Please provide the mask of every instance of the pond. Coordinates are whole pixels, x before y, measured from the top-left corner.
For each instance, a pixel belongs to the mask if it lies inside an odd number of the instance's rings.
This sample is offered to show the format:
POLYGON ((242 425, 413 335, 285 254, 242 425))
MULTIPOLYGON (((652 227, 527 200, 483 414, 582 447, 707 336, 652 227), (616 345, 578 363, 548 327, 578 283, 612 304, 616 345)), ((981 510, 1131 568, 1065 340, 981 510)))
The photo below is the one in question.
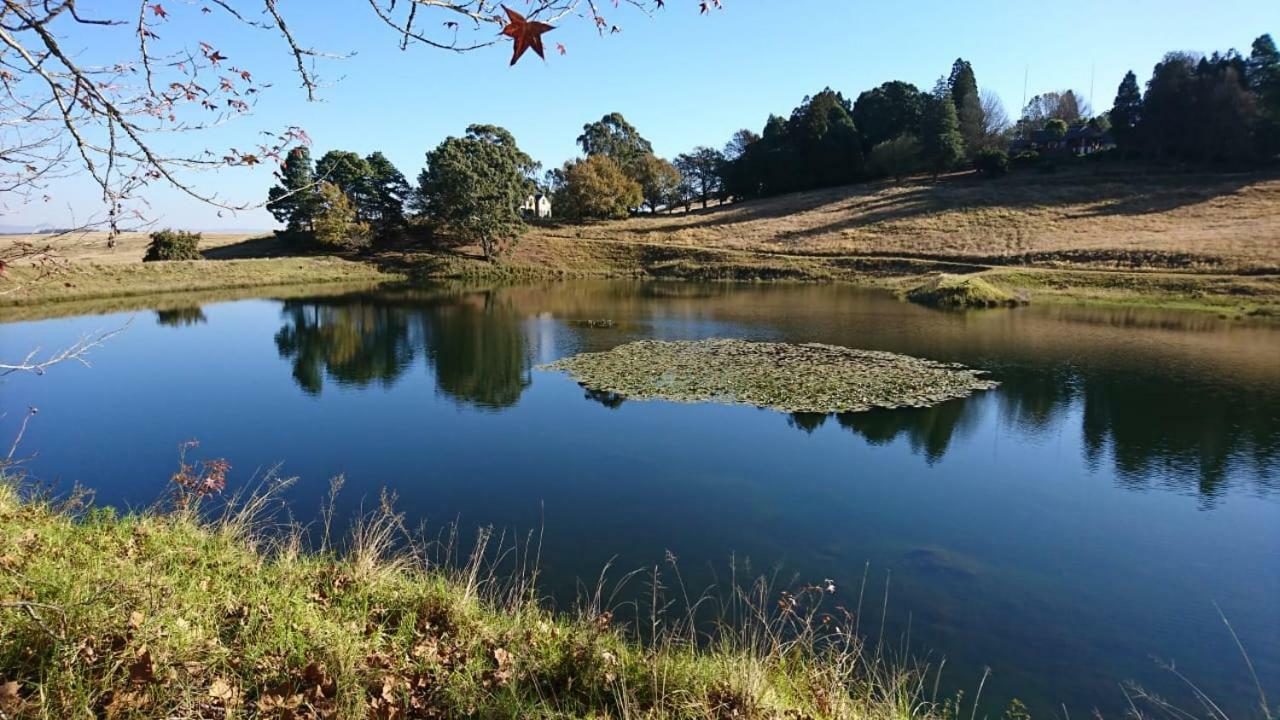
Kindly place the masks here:
MULTIPOLYGON (((610 565, 612 578, 677 557, 684 584, 694 593, 729 575, 729 568, 777 577, 778 587, 834 580, 839 602, 854 608, 866 576, 863 624, 892 647, 946 661, 942 688, 974 694, 988 666, 983 705, 994 714, 1016 695, 1038 714, 1118 714, 1126 706, 1120 683, 1131 680, 1192 707, 1186 687, 1160 665, 1168 661, 1237 718, 1260 714, 1249 671, 1217 609, 1229 619, 1273 698, 1280 686, 1280 326, 1158 311, 1041 306, 957 314, 914 307, 881 292, 838 286, 692 284, 586 281, 477 290, 445 287, 364 290, 310 297, 182 304, 181 298, 156 298, 159 308, 10 323, 0 326, 4 357, 66 344, 85 332, 132 324, 93 355, 93 368, 62 365, 43 377, 11 376, 0 387, 0 433, 11 438, 28 405, 40 408, 21 446, 33 474, 65 491, 78 482, 95 490, 98 503, 138 507, 162 497, 182 440, 200 439, 199 457, 224 457, 232 463, 231 484, 244 486, 275 465, 300 481, 287 492, 293 517, 313 522, 336 474, 346 476, 338 510, 348 519, 390 489, 411 523, 541 534, 541 588, 565 608, 610 565), (716 337, 781 342, 816 342, 960 363, 987 371, 1000 387, 931 407, 837 415, 789 414, 743 406, 642 401, 584 390, 566 374, 536 369, 561 357, 644 339, 691 340, 716 337)), ((613 596, 620 603, 648 592, 634 579, 613 596)))

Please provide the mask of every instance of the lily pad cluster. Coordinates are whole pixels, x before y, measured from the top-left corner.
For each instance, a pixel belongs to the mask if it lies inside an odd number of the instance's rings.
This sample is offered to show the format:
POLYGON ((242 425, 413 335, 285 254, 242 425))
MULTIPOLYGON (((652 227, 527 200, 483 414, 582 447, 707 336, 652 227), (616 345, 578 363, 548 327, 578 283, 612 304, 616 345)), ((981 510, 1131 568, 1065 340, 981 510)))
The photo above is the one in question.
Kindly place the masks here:
POLYGON ((585 353, 559 360, 540 369, 567 371, 583 386, 593 391, 614 393, 636 400, 659 399, 680 402, 713 402, 750 405, 787 412, 860 412, 876 408, 927 407, 998 386, 981 371, 957 364, 937 362, 894 353, 853 349, 816 343, 796 344, 713 339, 697 341, 636 341, 605 352, 585 353))

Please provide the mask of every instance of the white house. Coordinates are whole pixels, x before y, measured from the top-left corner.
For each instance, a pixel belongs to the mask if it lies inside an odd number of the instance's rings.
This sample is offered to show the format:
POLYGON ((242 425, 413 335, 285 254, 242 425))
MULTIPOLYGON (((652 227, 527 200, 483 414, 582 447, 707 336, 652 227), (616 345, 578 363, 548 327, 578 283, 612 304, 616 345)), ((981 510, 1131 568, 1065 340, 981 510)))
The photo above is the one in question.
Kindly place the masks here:
POLYGON ((552 206, 550 198, 543 194, 534 194, 529 196, 526 200, 519 208, 522 213, 528 216, 538 218, 550 218, 552 215, 552 206))

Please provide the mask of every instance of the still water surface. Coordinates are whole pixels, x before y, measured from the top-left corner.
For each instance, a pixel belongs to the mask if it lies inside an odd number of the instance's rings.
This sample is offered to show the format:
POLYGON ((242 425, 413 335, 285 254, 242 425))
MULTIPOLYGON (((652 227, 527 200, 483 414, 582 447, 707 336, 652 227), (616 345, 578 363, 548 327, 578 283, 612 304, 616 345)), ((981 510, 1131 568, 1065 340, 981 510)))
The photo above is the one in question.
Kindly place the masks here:
POLYGON ((141 506, 163 494, 181 440, 199 437, 203 456, 228 458, 234 484, 278 463, 302 480, 289 491, 293 515, 312 520, 334 474, 346 475, 341 507, 348 515, 390 488, 411 522, 542 530, 543 588, 564 605, 608 563, 626 571, 677 557, 687 585, 698 588, 725 574, 731 558, 788 582, 835 580, 842 601, 852 605, 869 562, 867 625, 879 626, 879 599, 890 584, 886 636, 946 659, 944 687, 974 690, 990 666, 984 697, 997 709, 1016 695, 1041 714, 1117 713, 1125 706, 1119 683, 1131 680, 1190 702, 1156 660, 1171 661, 1238 718, 1258 715, 1256 692, 1215 604, 1229 617, 1272 695, 1280 694, 1280 327, 1225 321, 1207 315, 1052 307, 950 315, 901 303, 886 294, 843 287, 576 282, 480 291, 429 289, 367 291, 308 299, 235 301, 171 309, 0 324, 5 357, 133 320, 129 330, 94 355, 94 368, 60 367, 46 377, 9 377, 0 388, 1 429, 8 437, 28 404, 41 409, 24 442, 35 475, 65 488, 79 482, 95 489, 100 503, 141 506), (692 339, 707 337, 830 343, 960 362, 988 370, 1001 387, 938 407, 834 416, 791 415, 745 407, 638 402, 586 392, 566 376, 535 369, 542 362, 643 338, 692 339))

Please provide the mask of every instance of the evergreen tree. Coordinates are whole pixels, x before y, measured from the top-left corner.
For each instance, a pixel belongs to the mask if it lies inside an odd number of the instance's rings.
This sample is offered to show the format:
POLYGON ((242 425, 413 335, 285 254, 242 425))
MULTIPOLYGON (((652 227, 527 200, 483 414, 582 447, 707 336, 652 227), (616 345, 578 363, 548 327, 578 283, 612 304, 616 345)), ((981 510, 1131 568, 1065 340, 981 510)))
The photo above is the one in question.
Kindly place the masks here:
POLYGON ((1127 150, 1136 148, 1139 140, 1137 130, 1142 118, 1143 101, 1135 73, 1129 71, 1120 84, 1109 117, 1112 132, 1119 146, 1127 150))
POLYGON ((309 149, 303 145, 291 150, 286 156, 283 166, 277 176, 281 183, 269 189, 267 208, 278 222, 285 223, 290 234, 311 230, 315 213, 319 203, 316 191, 314 174, 309 149))
POLYGON ((338 150, 332 150, 325 153, 316 164, 316 174, 318 179, 335 184, 350 201, 359 222, 370 219, 368 212, 371 208, 372 186, 371 170, 366 160, 354 152, 338 150))
POLYGON ((412 190, 405 176, 380 152, 375 152, 364 158, 370 172, 368 204, 365 212, 370 221, 376 223, 380 234, 391 232, 403 225, 405 218, 405 205, 412 195, 412 190))
POLYGON ((1142 116, 1139 127, 1145 153, 1156 159, 1171 157, 1181 157, 1185 148, 1189 146, 1193 131, 1195 59, 1185 53, 1170 53, 1156 65, 1144 96, 1142 116))
POLYGON ((887 141, 908 134, 915 135, 919 133, 924 101, 923 95, 915 85, 901 81, 892 81, 860 94, 853 108, 853 119, 862 136, 865 150, 887 141))
POLYGON ((471 125, 465 137, 449 137, 427 155, 427 166, 419 176, 419 193, 424 210, 447 231, 462 241, 478 243, 487 260, 496 257, 518 239, 525 227, 518 209, 534 186, 529 177, 536 167, 534 161, 518 147, 512 135, 505 129, 489 125, 471 125))
POLYGON ((922 133, 923 159, 927 167, 936 174, 954 169, 965 159, 964 140, 960 132, 960 124, 954 103, 944 83, 940 85, 927 100, 922 119, 922 133))
POLYGON ((761 194, 760 164, 762 136, 748 129, 738 130, 725 147, 723 153, 726 162, 724 170, 724 193, 731 198, 739 199, 755 197, 761 194))
POLYGON ((703 208, 707 207, 711 198, 720 196, 724 187, 722 181, 725 162, 723 154, 717 149, 706 147, 697 147, 689 153, 680 155, 675 159, 675 164, 691 192, 691 197, 700 201, 703 208))
POLYGON ((984 125, 983 110, 975 75, 970 63, 962 59, 957 59, 954 64, 947 84, 957 113, 961 135, 969 153, 976 152, 982 144, 984 125))
POLYGON ((1270 103, 1280 102, 1280 98, 1274 94, 1280 93, 1280 52, 1270 34, 1264 34, 1253 42, 1249 59, 1247 63, 1247 78, 1251 89, 1270 103))
POLYGON ((645 156, 654 154, 652 146, 620 113, 609 113, 599 121, 584 125, 582 134, 576 139, 586 156, 603 155, 612 158, 635 179, 635 164, 645 156))
POLYGON ((671 162, 653 155, 646 155, 637 163, 639 179, 644 201, 648 205, 651 212, 657 212, 658 208, 664 205, 669 208, 675 201, 682 178, 680 172, 671 162))
POLYGON ((762 134, 761 142, 753 147, 751 165, 758 173, 760 194, 773 195, 796 190, 799 173, 797 169, 798 163, 794 149, 791 144, 787 120, 777 115, 770 115, 762 134))
POLYGON ((1257 145, 1258 153, 1262 159, 1274 159, 1280 152, 1280 52, 1270 34, 1260 36, 1254 41, 1247 65, 1247 83, 1257 99, 1258 108, 1257 145))
POLYGON ((852 105, 839 93, 827 88, 803 103, 795 109, 787 126, 789 141, 804 174, 796 179, 796 186, 803 189, 835 185, 850 182, 862 174, 863 166, 861 139, 851 114, 852 105))
POLYGON ((1187 156, 1192 160, 1207 163, 1224 163, 1235 166, 1244 164, 1253 159, 1256 150, 1254 134, 1260 125, 1257 98, 1247 85, 1245 61, 1233 51, 1224 55, 1215 54, 1211 59, 1202 59, 1196 68, 1195 97, 1196 116, 1194 120, 1193 147, 1187 148, 1187 156))

